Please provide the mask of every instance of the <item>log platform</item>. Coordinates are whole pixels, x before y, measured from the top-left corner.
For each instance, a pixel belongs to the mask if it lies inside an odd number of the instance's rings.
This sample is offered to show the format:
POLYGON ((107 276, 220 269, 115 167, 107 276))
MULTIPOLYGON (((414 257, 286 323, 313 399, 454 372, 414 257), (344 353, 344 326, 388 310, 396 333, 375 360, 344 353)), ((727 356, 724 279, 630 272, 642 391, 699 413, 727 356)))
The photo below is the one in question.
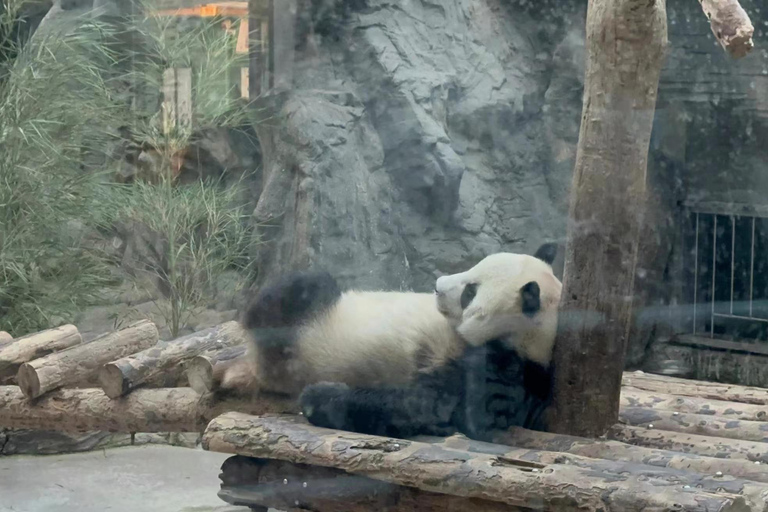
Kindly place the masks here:
POLYGON ((0 428, 68 431, 175 432, 202 432, 205 449, 233 454, 222 467, 220 497, 227 503, 261 509, 362 512, 366 510, 455 512, 473 509, 492 512, 532 510, 645 511, 768 511, 768 389, 682 379, 629 371, 623 377, 619 420, 601 440, 516 429, 497 433, 493 443, 480 443, 459 435, 446 438, 394 439, 321 429, 310 425, 297 412, 296 401, 280 396, 255 393, 248 385, 243 331, 230 322, 169 342, 157 341, 157 329, 150 322, 142 322, 84 344, 72 325, 13 340, 6 339, 0 346, 2 368, 20 367, 16 385, 0 386, 0 428), (233 383, 222 382, 223 369, 242 365, 242 378, 233 383), (191 387, 169 384, 186 372, 191 387))

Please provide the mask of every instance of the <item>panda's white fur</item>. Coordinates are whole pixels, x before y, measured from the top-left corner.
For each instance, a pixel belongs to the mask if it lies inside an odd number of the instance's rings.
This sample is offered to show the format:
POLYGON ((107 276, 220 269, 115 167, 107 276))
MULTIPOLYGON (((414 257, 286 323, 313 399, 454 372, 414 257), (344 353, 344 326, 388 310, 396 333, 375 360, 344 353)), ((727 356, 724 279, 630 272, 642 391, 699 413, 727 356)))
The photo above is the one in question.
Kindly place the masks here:
POLYGON ((535 256, 513 253, 499 253, 488 256, 468 271, 438 278, 434 293, 389 292, 352 290, 341 292, 331 277, 324 273, 298 273, 262 290, 245 313, 242 324, 253 333, 252 359, 256 386, 262 390, 296 396, 308 387, 325 382, 335 383, 354 389, 404 388, 458 360, 472 347, 480 347, 492 340, 515 352, 521 359, 534 362, 546 369, 550 362, 555 335, 561 284, 552 271, 552 246, 542 246, 535 256), (522 289, 536 282, 532 309, 526 313, 522 289), (466 293, 468 285, 477 290, 471 301, 466 293))
POLYGON ((352 290, 343 293, 334 308, 300 329, 298 337, 299 350, 298 355, 306 374, 306 380, 314 382, 325 381, 343 382, 351 386, 404 385, 411 381, 418 370, 416 362, 419 353, 430 355, 431 364, 438 364, 447 359, 459 356, 464 345, 450 323, 436 308, 434 294, 398 292, 369 292, 352 290))
POLYGON ((490 340, 499 338, 509 344, 508 348, 517 350, 521 356, 547 367, 551 360, 558 319, 557 311, 562 289, 561 283, 553 273, 551 265, 541 259, 527 255, 510 253, 499 253, 490 255, 466 272, 438 278, 436 284, 437 308, 445 316, 462 339, 472 346, 479 346, 490 340), (530 281, 537 282, 540 290, 540 310, 533 316, 524 315, 521 311, 519 290, 530 281), (461 309, 460 298, 466 285, 472 283, 480 284, 475 298, 466 309, 461 309))

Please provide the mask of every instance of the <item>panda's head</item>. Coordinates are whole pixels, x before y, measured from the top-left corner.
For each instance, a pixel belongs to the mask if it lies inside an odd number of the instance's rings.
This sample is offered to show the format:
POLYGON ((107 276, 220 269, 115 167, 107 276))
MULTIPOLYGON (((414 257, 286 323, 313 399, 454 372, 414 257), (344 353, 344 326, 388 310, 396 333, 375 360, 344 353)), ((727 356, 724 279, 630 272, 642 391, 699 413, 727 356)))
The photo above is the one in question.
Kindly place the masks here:
POLYGON ((490 341, 498 340, 524 357, 545 366, 550 364, 557 325, 557 311, 561 294, 562 284, 553 273, 551 265, 557 253, 555 244, 545 244, 538 249, 534 256, 514 253, 498 253, 488 256, 466 272, 440 277, 436 283, 437 308, 451 323, 462 338, 471 346, 480 346, 490 341))

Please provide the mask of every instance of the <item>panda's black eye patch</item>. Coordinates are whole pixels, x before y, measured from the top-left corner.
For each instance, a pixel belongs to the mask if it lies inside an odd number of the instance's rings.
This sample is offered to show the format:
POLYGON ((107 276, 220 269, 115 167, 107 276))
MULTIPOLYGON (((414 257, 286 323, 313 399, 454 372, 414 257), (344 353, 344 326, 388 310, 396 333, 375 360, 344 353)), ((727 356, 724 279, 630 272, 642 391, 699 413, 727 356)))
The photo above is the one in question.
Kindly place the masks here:
POLYGON ((474 283, 470 283, 465 286, 460 298, 460 305, 462 309, 466 309, 475 297, 477 292, 478 285, 474 283))
POLYGON ((540 291, 539 285, 534 280, 525 285, 520 289, 521 297, 521 311, 527 316, 531 317, 541 310, 540 291))

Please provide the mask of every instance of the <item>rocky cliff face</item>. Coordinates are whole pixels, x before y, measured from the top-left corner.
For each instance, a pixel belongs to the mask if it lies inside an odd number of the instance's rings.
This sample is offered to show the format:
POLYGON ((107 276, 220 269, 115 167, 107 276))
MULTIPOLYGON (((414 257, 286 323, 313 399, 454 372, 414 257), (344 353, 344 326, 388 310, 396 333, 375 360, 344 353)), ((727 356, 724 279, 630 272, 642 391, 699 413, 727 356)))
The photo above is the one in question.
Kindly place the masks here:
POLYGON ((541 242, 564 239, 570 166, 578 130, 583 49, 582 21, 574 10, 551 20, 547 9, 528 9, 520 3, 483 0, 418 1, 398 3, 370 0, 357 5, 333 30, 297 33, 292 89, 273 99, 275 124, 261 123, 257 129, 264 153, 264 190, 255 209, 256 222, 272 225, 272 250, 261 254, 265 276, 294 267, 322 266, 358 286, 431 290, 436 275, 462 270, 495 251, 533 251, 541 242))

